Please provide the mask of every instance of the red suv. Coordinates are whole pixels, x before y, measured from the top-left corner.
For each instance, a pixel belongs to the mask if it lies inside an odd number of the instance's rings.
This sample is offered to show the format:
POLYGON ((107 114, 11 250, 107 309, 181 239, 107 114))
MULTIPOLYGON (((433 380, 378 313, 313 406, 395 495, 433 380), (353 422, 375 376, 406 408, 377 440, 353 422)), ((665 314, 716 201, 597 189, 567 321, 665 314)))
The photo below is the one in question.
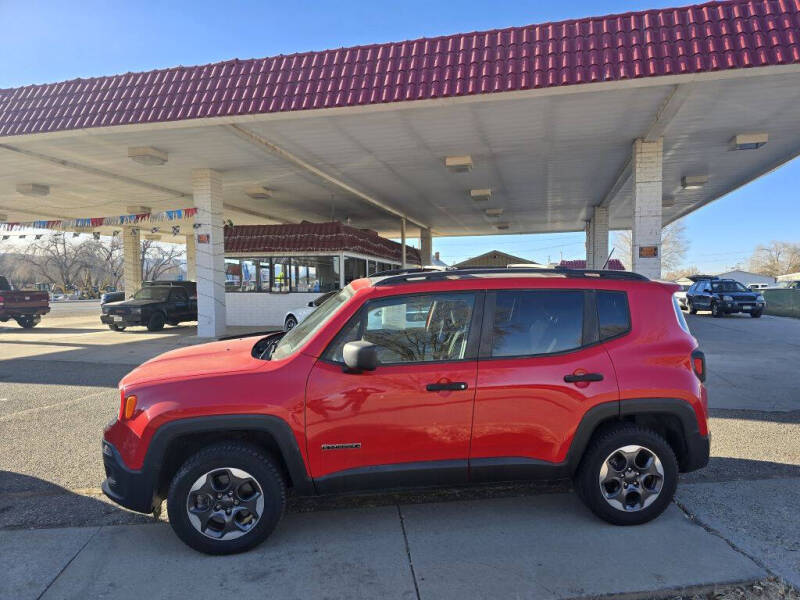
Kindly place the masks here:
POLYGON ((673 498, 679 472, 705 467, 709 457, 705 361, 673 297, 676 286, 651 281, 630 272, 514 269, 472 269, 431 272, 398 272, 355 281, 326 301, 295 329, 262 337, 220 341, 173 351, 146 362, 122 379, 120 417, 106 428, 102 450, 107 476, 102 490, 121 505, 140 512, 157 512, 166 498, 171 526, 182 540, 195 549, 212 554, 239 552, 260 543, 273 531, 284 511, 288 487, 298 494, 321 494, 363 489, 453 485, 495 481, 572 478, 578 495, 596 515, 616 525, 646 523, 661 513, 673 498))

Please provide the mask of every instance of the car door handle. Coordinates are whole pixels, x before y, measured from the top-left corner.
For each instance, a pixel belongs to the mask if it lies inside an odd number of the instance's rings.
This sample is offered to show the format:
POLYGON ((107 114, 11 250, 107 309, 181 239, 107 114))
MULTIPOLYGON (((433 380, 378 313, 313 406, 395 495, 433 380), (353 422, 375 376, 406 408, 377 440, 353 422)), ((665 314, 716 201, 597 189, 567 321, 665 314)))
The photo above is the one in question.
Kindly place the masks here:
POLYGON ((602 374, 598 373, 586 373, 584 374, 569 374, 564 376, 564 381, 568 383, 585 382, 595 382, 602 381, 604 378, 602 374))
POLYGON ((450 382, 446 383, 431 383, 426 386, 427 391, 433 392, 440 391, 462 391, 468 389, 468 384, 465 382, 450 382))

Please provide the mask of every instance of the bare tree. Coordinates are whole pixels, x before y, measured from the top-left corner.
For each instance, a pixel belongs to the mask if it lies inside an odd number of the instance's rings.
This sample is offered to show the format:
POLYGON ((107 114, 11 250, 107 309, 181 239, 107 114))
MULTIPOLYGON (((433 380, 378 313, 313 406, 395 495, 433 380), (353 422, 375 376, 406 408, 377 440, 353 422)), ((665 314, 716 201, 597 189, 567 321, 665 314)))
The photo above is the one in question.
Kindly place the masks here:
POLYGON ((25 250, 26 260, 36 275, 66 291, 83 283, 82 276, 91 264, 91 253, 84 242, 76 241, 66 233, 53 233, 33 241, 25 250))
MULTIPOLYGON (((661 267, 664 272, 675 270, 679 267, 685 258, 689 243, 686 236, 685 227, 682 221, 675 221, 662 229, 661 252, 661 267)), ((631 231, 622 231, 617 233, 614 242, 614 247, 623 262, 632 266, 632 236, 631 231)))
POLYGON ((663 275, 663 279, 670 281, 675 281, 679 279, 693 275, 699 274, 700 272, 697 266, 689 266, 687 267, 683 267, 670 271, 665 272, 663 275))
POLYGON ((750 260, 749 269, 754 272, 765 275, 775 277, 781 275, 800 271, 800 244, 794 243, 776 241, 772 241, 767 245, 759 245, 755 250, 750 260))
POLYGON ((141 257, 144 280, 154 280, 165 278, 171 272, 179 270, 180 260, 184 254, 183 246, 173 244, 163 244, 156 241, 144 239, 141 245, 141 257))
POLYGON ((123 263, 122 242, 119 237, 115 236, 110 238, 106 241, 101 239, 92 240, 87 242, 87 246, 92 256, 92 267, 98 286, 104 288, 108 286, 119 288, 121 280, 123 276, 123 263))

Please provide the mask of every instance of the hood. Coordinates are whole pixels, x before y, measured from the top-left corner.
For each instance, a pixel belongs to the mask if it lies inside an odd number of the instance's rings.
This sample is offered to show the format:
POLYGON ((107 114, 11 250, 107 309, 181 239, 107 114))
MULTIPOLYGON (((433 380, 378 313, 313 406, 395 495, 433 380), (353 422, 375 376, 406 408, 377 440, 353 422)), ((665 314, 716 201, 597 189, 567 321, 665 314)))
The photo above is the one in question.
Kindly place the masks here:
POLYGON ((119 308, 136 307, 140 307, 155 304, 159 304, 165 301, 149 299, 127 299, 129 300, 115 301, 117 302, 106 303, 106 306, 119 308))
POLYGON ((186 347, 170 351, 149 360, 132 371, 121 380, 120 385, 127 387, 145 383, 160 381, 212 376, 230 373, 238 373, 263 368, 271 363, 253 357, 251 351, 259 337, 248 337, 214 342, 186 347))

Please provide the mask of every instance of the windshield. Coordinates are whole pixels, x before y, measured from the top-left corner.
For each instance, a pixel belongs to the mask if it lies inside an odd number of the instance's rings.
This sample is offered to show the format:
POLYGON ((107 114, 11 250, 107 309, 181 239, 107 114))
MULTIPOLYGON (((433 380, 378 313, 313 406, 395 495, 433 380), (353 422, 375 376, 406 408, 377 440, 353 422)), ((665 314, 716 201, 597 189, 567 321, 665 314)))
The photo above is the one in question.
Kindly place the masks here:
POLYGON ((145 287, 140 290, 134 295, 134 299, 139 300, 143 300, 166 301, 172 288, 162 287, 145 287))
POLYGON ((323 327, 338 310, 342 306, 353 296, 354 292, 350 285, 348 286, 324 302, 305 319, 283 336, 272 353, 270 359, 282 359, 288 357, 303 345, 318 331, 323 327))
POLYGON ((719 281, 717 282, 712 282, 712 288, 714 292, 744 292, 751 291, 746 288, 740 283, 735 281, 719 281))

